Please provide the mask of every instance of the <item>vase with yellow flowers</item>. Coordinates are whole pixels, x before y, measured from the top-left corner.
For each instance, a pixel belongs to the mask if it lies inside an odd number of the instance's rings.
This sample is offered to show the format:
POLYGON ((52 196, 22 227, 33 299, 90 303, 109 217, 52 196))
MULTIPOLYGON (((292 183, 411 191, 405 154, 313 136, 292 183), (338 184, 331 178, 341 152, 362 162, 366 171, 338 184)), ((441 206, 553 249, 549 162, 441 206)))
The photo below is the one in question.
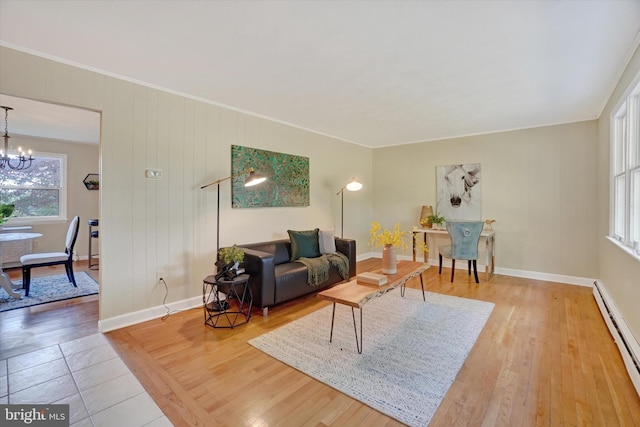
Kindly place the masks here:
POLYGON ((397 261, 396 248, 406 249, 406 244, 405 239, 408 233, 409 232, 401 230, 399 224, 395 224, 393 230, 383 229, 381 225, 376 221, 372 221, 370 231, 370 245, 377 247, 383 247, 382 258, 382 272, 385 274, 395 274, 397 271, 397 261))

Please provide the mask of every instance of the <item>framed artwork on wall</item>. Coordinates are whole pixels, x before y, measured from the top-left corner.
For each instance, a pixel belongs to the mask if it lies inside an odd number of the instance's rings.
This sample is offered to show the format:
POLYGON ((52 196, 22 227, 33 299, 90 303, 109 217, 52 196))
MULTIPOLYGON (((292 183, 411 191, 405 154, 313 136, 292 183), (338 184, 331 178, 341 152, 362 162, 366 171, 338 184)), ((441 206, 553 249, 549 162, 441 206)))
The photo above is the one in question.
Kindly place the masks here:
POLYGON ((232 195, 232 208, 270 207, 300 207, 309 206, 310 191, 309 182, 309 158, 301 156, 287 154, 247 147, 232 145, 232 195), (244 187, 244 180, 247 176, 242 173, 252 167, 257 172, 268 177, 267 181, 258 186, 252 187, 244 187))
POLYGON ((437 166, 436 171, 437 195, 437 213, 445 217, 445 221, 454 220, 481 220, 482 216, 481 179, 481 167, 480 163, 473 163, 471 164, 462 164, 443 166, 437 166))

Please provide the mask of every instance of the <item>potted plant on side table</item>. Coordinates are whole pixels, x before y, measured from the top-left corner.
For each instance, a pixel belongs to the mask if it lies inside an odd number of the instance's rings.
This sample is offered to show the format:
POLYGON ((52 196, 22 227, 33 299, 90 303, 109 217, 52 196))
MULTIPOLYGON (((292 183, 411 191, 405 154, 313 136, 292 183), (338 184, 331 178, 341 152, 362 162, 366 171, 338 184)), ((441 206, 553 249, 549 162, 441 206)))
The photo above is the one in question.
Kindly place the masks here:
POLYGON ((244 269, 239 268, 240 263, 244 260, 245 254, 245 249, 237 247, 235 244, 230 247, 221 248, 218 253, 219 260, 216 262, 217 270, 216 279, 232 280, 238 275, 244 273, 244 269))

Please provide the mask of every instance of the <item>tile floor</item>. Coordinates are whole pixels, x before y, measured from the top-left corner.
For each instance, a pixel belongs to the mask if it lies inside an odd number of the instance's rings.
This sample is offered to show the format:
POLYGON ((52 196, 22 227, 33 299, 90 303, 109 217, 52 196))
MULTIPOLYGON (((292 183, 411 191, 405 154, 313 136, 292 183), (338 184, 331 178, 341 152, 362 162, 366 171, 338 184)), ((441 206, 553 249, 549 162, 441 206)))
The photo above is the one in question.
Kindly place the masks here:
POLYGON ((102 426, 136 427, 147 426, 151 427, 172 426, 170 422, 119 357, 102 334, 97 334, 7 359, 0 360, 0 404, 48 404, 70 404, 70 424, 77 427, 102 426))

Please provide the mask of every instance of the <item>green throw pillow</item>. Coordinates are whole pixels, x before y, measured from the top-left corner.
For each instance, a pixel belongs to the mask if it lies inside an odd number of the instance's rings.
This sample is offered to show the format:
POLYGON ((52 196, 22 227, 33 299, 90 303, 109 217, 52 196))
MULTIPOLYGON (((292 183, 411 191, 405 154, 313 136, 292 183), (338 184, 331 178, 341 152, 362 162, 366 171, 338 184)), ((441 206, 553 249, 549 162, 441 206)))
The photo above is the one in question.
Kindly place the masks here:
POLYGON ((292 262, 302 257, 311 258, 320 257, 319 244, 319 229, 317 228, 313 230, 303 231, 298 231, 288 230, 289 237, 291 242, 291 260, 292 262))

